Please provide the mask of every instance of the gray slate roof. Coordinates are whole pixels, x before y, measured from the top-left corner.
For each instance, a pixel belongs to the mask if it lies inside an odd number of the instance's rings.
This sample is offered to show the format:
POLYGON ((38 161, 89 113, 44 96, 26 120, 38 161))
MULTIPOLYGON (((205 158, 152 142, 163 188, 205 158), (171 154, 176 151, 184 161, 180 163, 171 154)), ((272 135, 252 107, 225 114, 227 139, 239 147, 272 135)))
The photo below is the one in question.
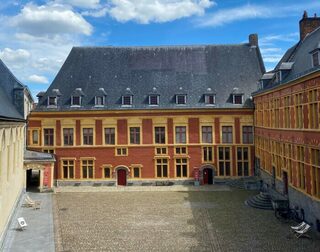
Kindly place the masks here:
POLYGON ((54 155, 49 153, 40 152, 36 151, 26 150, 24 152, 24 162, 54 162, 56 161, 54 155))
POLYGON ((23 120, 23 115, 20 114, 16 108, 14 104, 13 98, 13 89, 16 88, 24 88, 24 87, 15 77, 6 66, 2 61, 0 58, 0 118, 3 120, 23 120))
POLYGON ((263 89, 258 91, 257 93, 263 92, 264 90, 268 90, 287 83, 295 79, 308 74, 315 71, 320 71, 320 66, 313 67, 312 62, 312 51, 319 49, 320 35, 320 27, 315 30, 307 35, 304 39, 300 41, 292 47, 288 49, 273 71, 271 72, 275 73, 279 70, 285 70, 283 75, 284 77, 282 81, 277 83, 273 78, 263 89), (283 69, 283 65, 291 66, 291 69, 283 69))
POLYGON ((36 110, 41 111, 60 110, 65 111, 69 110, 118 109, 164 109, 209 107, 204 104, 204 94, 211 93, 216 93, 216 108, 227 108, 251 107, 252 103, 249 98, 252 92, 257 89, 257 82, 265 71, 259 49, 249 44, 241 44, 237 45, 215 45, 181 46, 135 47, 74 47, 53 82, 39 102, 36 110), (84 95, 81 108, 70 108, 70 98, 75 89, 80 87, 84 95), (58 100, 58 108, 47 108, 47 98, 53 89, 59 89, 61 95, 58 100), (100 88, 104 88, 107 103, 104 108, 94 108, 94 98, 100 88), (230 96, 236 87, 245 95, 246 103, 241 105, 232 104, 230 96), (128 89, 133 96, 133 107, 121 107, 121 96, 129 93, 128 89), (160 105, 155 107, 148 106, 148 94, 156 93, 160 95, 160 105), (187 105, 175 105, 175 94, 187 94, 187 105))

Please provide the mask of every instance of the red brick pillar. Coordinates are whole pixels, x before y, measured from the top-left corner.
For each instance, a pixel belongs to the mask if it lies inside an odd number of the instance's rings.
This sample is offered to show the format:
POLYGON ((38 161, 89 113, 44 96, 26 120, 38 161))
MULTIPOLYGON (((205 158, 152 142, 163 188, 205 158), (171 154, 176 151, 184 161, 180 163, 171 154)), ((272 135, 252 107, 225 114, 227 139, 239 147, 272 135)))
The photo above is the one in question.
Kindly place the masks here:
POLYGON ((117 135, 118 141, 116 142, 120 145, 126 145, 128 143, 128 139, 127 124, 127 120, 125 119, 119 119, 117 122, 117 135))

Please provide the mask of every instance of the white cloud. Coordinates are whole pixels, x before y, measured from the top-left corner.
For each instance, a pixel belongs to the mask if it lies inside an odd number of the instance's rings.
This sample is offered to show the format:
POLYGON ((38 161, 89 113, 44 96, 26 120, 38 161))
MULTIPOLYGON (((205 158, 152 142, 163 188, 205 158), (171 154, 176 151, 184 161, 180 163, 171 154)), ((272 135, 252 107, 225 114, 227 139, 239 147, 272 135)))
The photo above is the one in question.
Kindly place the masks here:
POLYGON ((74 12, 69 6, 69 8, 63 5, 57 4, 51 4, 38 6, 33 4, 28 4, 21 9, 21 13, 11 18, 10 22, 12 26, 17 28, 19 32, 27 34, 38 37, 47 36, 51 36, 57 34, 78 34, 91 35, 93 29, 91 25, 79 14, 74 12))
POLYGON ((93 9, 98 7, 100 2, 100 0, 56 0, 55 2, 61 3, 63 4, 67 4, 78 7, 82 8, 86 8, 93 9))
POLYGON ((5 48, 1 51, 0 49, 0 57, 4 62, 15 65, 16 67, 21 64, 26 62, 31 56, 30 52, 24 49, 19 49, 15 50, 10 48, 5 48))
POLYGON ((157 22, 159 23, 171 21, 185 17, 189 17, 195 15, 203 15, 206 9, 216 4, 214 1, 208 0, 109 0, 108 2, 110 6, 108 11, 109 15, 115 19, 120 22, 134 21, 139 23, 146 24, 153 22, 157 22))
POLYGON ((86 11, 85 11, 81 13, 84 16, 88 16, 97 17, 95 18, 103 17, 107 15, 109 11, 109 8, 108 7, 104 7, 96 10, 86 11))
POLYGON ((299 38, 299 33, 297 32, 293 33, 286 34, 274 35, 269 35, 262 38, 261 38, 260 42, 263 44, 269 44, 275 41, 292 42, 296 42, 299 38))
POLYGON ((227 9, 222 9, 213 13, 205 15, 197 20, 197 24, 200 26, 208 26, 215 27, 220 26, 231 23, 237 21, 253 19, 262 18, 279 18, 288 16, 292 16, 301 15, 301 10, 306 9, 312 9, 320 7, 320 2, 315 2, 292 4, 281 4, 267 5, 253 5, 249 4, 227 9))
POLYGON ((249 5, 250 4, 247 5, 229 9, 224 9, 208 15, 200 20, 199 23, 200 26, 213 26, 211 27, 221 26, 225 24, 240 20, 251 19, 266 17, 269 17, 272 13, 270 9, 263 6, 249 5))
POLYGON ((48 84, 49 83, 48 79, 44 76, 40 76, 35 74, 31 75, 28 78, 28 80, 34 83, 44 84, 48 84))

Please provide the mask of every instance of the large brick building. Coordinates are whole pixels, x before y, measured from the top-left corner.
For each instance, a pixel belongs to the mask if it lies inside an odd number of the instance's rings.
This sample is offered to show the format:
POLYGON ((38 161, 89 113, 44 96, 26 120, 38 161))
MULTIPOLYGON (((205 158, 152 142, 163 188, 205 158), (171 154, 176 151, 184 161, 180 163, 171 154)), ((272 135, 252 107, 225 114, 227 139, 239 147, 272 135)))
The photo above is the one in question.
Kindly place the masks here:
POLYGON ((213 182, 213 177, 226 178, 254 175, 253 116, 254 112, 251 93, 257 89, 257 82, 265 71, 258 45, 257 35, 249 35, 249 43, 234 45, 165 46, 155 47, 93 47, 73 48, 54 81, 45 93, 40 93, 38 105, 29 118, 28 127, 29 148, 56 154, 55 179, 58 185, 89 185, 93 184, 112 185, 126 185, 164 182, 187 183, 199 174, 201 183, 209 184, 213 182))
POLYGON ((291 206, 298 206, 305 214, 307 221, 314 223, 320 231, 320 125, 319 111, 320 105, 320 17, 308 17, 306 11, 300 22, 300 41, 287 51, 274 70, 263 75, 261 82, 261 89, 254 94, 255 112, 255 136, 256 164, 260 169, 262 178, 267 185, 286 197, 289 201, 291 206))

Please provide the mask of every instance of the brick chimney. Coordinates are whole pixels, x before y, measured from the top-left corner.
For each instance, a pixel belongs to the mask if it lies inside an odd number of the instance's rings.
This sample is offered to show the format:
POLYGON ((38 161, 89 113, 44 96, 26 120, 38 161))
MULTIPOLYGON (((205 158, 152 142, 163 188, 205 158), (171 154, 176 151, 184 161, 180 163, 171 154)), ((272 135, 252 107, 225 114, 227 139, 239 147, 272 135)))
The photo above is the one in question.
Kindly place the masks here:
POLYGON ((256 34, 250 34, 249 37, 249 42, 250 46, 256 46, 257 48, 258 44, 258 35, 256 34))
POLYGON ((320 18, 315 14, 314 13, 314 17, 308 17, 308 15, 306 11, 304 11, 302 19, 299 21, 300 31, 300 40, 302 40, 306 37, 308 33, 310 33, 320 26, 320 18))

